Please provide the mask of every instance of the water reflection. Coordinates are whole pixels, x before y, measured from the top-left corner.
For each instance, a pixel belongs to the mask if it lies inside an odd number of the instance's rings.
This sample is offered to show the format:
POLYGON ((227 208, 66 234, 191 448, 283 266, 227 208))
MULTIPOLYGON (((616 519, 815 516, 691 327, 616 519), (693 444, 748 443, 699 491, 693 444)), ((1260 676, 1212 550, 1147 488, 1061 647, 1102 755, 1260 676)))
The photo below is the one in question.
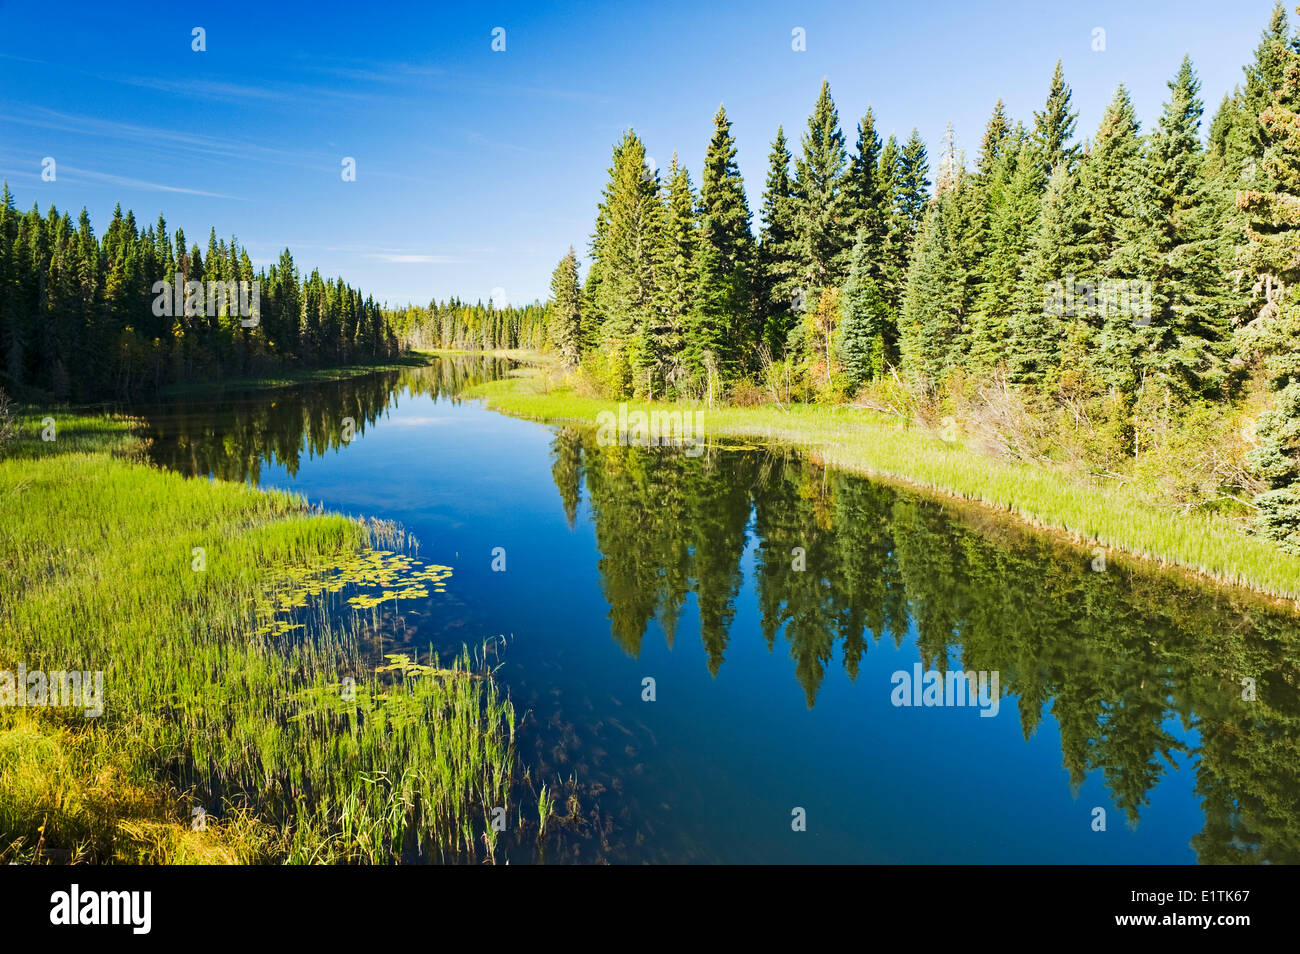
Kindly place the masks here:
POLYGON ((900 645, 912 627, 926 668, 1000 671, 1005 711, 1013 699, 1027 740, 1049 712, 1059 724, 1063 764, 1075 789, 1096 769, 1129 821, 1136 823, 1160 779, 1190 759, 1206 822, 1192 844, 1201 862, 1300 862, 1300 639, 1294 613, 1239 592, 1202 588, 1178 577, 1112 560, 1102 573, 1092 570, 1091 554, 1015 528, 974 509, 962 514, 930 500, 817 465, 794 455, 714 445, 698 460, 667 450, 596 445, 594 432, 564 428, 553 441, 554 479, 570 522, 587 497, 600 553, 598 565, 614 642, 635 657, 653 618, 672 644, 687 596, 695 596, 709 671, 716 674, 725 662, 748 543, 754 539, 753 585, 767 645, 784 644, 809 708, 814 706, 828 667, 837 663, 855 680, 866 653, 883 638, 900 645))
POLYGON ((512 362, 488 356, 448 356, 431 364, 267 391, 229 392, 211 400, 154 406, 138 410, 146 423, 143 434, 145 451, 156 464, 192 476, 213 476, 222 480, 260 482, 264 463, 282 465, 290 478, 297 475, 304 454, 314 459, 361 436, 392 408, 397 408, 400 396, 428 396, 457 403, 461 392, 467 387, 504 376, 512 362))
POLYGON ((866 720, 891 693, 884 664, 1000 673, 1001 714, 965 737, 956 723, 911 718, 889 722, 919 762, 943 758, 959 738, 977 747, 989 771, 1024 789, 1019 802, 979 806, 1005 825, 1034 816, 1053 860, 1101 859, 1068 839, 1060 805, 1043 806, 1044 785, 1079 790, 1098 776, 1131 824, 1158 813, 1152 797, 1162 780, 1194 778, 1158 810, 1200 812, 1145 841, 1155 861, 1186 857, 1187 831, 1200 862, 1300 862, 1300 625, 1292 608, 1111 558, 1103 573, 1092 571, 1092 555, 974 508, 940 503, 775 450, 716 442, 694 459, 677 448, 599 447, 594 429, 556 428, 548 468, 523 467, 519 424, 473 408, 454 408, 463 429, 416 429, 382 453, 344 453, 310 468, 300 466, 342 446, 342 419, 353 417, 358 440, 401 408, 409 424, 423 400, 456 402, 463 386, 505 374, 507 363, 469 355, 418 368, 145 412, 147 445, 155 462, 185 473, 261 482, 265 466, 283 467, 269 482, 328 496, 341 510, 399 520, 434 544, 433 559, 457 565, 451 588, 373 627, 361 650, 374 665, 389 651, 451 654, 501 632, 517 636, 502 652, 502 677, 520 713, 521 806, 535 805, 543 783, 562 803, 542 849, 524 825, 505 840, 512 860, 642 861, 1016 859, 1001 834, 971 835, 965 856, 931 850, 936 812, 959 812, 965 792, 937 788, 933 804, 896 807, 887 798, 909 782, 866 720), (799 772, 807 788, 874 809, 846 826, 835 845, 790 844, 778 780, 799 772), (652 658, 666 672, 660 633, 673 657, 694 668, 694 638, 712 680, 668 705, 639 709, 626 660, 652 658), (562 567, 547 555, 534 564, 565 583, 540 588, 457 559, 502 542, 518 555, 565 553, 562 567), (1018 759, 992 732, 1009 718, 1012 746, 1059 728, 1060 753, 1018 759), (762 727, 756 713, 774 709, 775 684, 796 698, 762 727), (572 535, 545 517, 556 493, 572 535), (1254 700, 1243 699, 1246 678, 1254 679, 1254 700), (728 658, 743 676, 726 680, 728 658))

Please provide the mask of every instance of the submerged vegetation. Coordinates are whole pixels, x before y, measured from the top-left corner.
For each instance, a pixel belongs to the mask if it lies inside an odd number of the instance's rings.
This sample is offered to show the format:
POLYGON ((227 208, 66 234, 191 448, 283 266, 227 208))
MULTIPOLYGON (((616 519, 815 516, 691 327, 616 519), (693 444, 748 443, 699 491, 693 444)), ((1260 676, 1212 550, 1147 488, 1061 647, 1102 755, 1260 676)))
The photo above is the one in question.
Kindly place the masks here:
POLYGON ((190 479, 140 463, 135 420, 58 414, 54 441, 40 440, 42 421, 28 417, 0 463, 0 562, 6 582, 0 612, 0 670, 103 672, 104 709, 96 720, 61 708, 0 707, 0 745, 5 767, 0 788, 0 856, 3 860, 384 862, 408 858, 467 860, 493 857, 489 808, 509 804, 514 768, 514 711, 490 678, 463 678, 480 669, 466 652, 453 661, 390 670, 370 664, 359 643, 381 604, 443 588, 451 568, 422 565, 408 555, 371 548, 366 527, 358 521, 311 511, 299 497, 236 483, 190 479), (350 593, 348 617, 313 596, 350 593))

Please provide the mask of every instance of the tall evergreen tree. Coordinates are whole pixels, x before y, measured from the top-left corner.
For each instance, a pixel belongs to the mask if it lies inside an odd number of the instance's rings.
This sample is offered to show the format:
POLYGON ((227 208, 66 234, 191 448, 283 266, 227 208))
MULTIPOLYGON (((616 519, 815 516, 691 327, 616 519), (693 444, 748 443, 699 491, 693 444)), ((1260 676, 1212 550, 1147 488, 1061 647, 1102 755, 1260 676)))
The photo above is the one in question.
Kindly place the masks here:
POLYGON ((1095 306, 1085 295, 1082 301, 1067 297, 1076 277, 1088 282, 1082 246, 1084 224, 1078 198, 1077 179, 1064 161, 1056 166, 1043 199, 1022 272, 1011 332, 1009 369, 1013 381, 1052 390, 1059 382, 1060 372, 1066 367, 1077 368, 1080 360, 1090 352, 1095 306), (1053 288, 1060 289, 1060 295, 1050 293, 1053 288))
MULTIPOLYGON (((1142 143, 1138 122, 1126 88, 1121 83, 1107 108, 1087 156, 1079 171, 1079 193, 1083 232, 1077 264, 1082 278, 1118 284, 1144 280, 1132 273, 1133 261, 1123 250, 1134 242, 1144 226, 1135 200, 1142 187, 1143 161, 1142 143)), ((1084 361, 1102 382, 1111 388, 1117 399, 1125 443, 1132 441, 1130 418, 1136 380, 1133 369, 1140 345, 1140 326, 1135 326, 1135 320, 1145 321, 1145 316, 1134 314, 1131 285, 1128 311, 1117 306, 1116 296, 1109 296, 1094 324, 1098 348, 1084 361)))
POLYGON ((1046 181, 1056 166, 1062 164, 1072 171, 1079 154, 1079 146, 1072 143, 1078 114, 1070 110, 1072 94, 1063 77, 1062 62, 1057 60, 1044 109, 1034 113, 1035 124, 1031 143, 1046 181))
POLYGON ((763 321, 763 338, 773 349, 782 346, 793 325, 792 301, 797 282, 797 259, 794 248, 793 205, 794 198, 790 174, 791 157, 783 131, 779 125, 769 158, 769 169, 765 185, 762 210, 762 226, 758 251, 759 304, 763 321))
POLYGON ((550 285, 551 295, 548 312, 548 333, 550 341, 568 366, 576 365, 580 357, 580 336, 581 320, 580 309, 581 295, 577 259, 571 245, 567 253, 554 270, 550 285))
POLYGON ((981 276, 983 280, 971 320, 970 363, 977 370, 990 370, 1007 361, 1006 343, 1011 334, 1013 315, 1030 241, 1035 231, 1039 213, 1043 173, 1022 124, 1017 124, 1007 139, 1001 154, 994 164, 986 192, 989 209, 981 276))
POLYGON ((870 107, 859 124, 855 150, 849 161, 846 188, 855 243, 859 238, 865 243, 868 263, 873 277, 879 281, 889 218, 888 197, 885 183, 881 181, 880 168, 882 144, 875 127, 874 115, 870 107))
POLYGON ((663 216, 660 202, 658 178, 647 170, 644 144, 630 129, 615 147, 592 242, 593 270, 599 268, 599 283, 594 292, 596 306, 602 318, 601 334, 606 348, 617 369, 615 386, 645 394, 654 384, 654 372, 659 362, 653 331, 657 325, 656 310, 660 302, 657 279, 663 252, 662 233, 663 216))
POLYGON ((993 113, 987 124, 981 141, 977 169, 977 174, 986 181, 991 180, 994 176, 1007 147, 1008 140, 1014 130, 1006 114, 1003 102, 999 97, 995 105, 993 113))
MULTIPOLYGON (((1290 35, 1289 21, 1284 6, 1279 0, 1273 8, 1268 26, 1263 31, 1253 61, 1244 68, 1246 81, 1241 98, 1241 107, 1245 120, 1240 127, 1246 154, 1257 160, 1262 159, 1268 142, 1260 121, 1261 115, 1272 106, 1283 85, 1287 53, 1298 50, 1297 40, 1290 35)), ((1249 185, 1254 186, 1259 180, 1253 180, 1249 185)))
POLYGON ((705 153, 703 174, 699 200, 700 204, 701 240, 710 243, 717 252, 721 267, 726 271, 748 268, 751 264, 753 241, 750 212, 737 162, 737 149, 724 107, 720 106, 714 118, 714 131, 705 153))
MULTIPOLYGON (((723 375, 731 374, 744 362, 761 332, 753 299, 755 254, 750 212, 736 158, 736 147, 724 108, 720 106, 714 120, 714 132, 706 151, 701 185, 699 216, 700 245, 709 247, 698 267, 726 277, 727 299, 723 302, 714 302, 722 311, 715 313, 711 306, 696 314, 723 323, 717 334, 709 333, 718 351, 711 353, 723 375)), ((705 369, 698 365, 694 370, 702 373, 705 369)))
POLYGON ((1167 401, 1213 391, 1224 383, 1230 336, 1226 279, 1217 209, 1209 194, 1199 133, 1203 108, 1198 95, 1200 85, 1186 56, 1170 85, 1171 97, 1147 143, 1134 198, 1136 206, 1135 229, 1117 255, 1129 276, 1151 282, 1152 313, 1149 324, 1137 323, 1133 347, 1134 373, 1165 393, 1167 401))
POLYGON ((892 308, 899 308, 913 252, 913 245, 921 226, 929 199, 929 170, 926 149, 915 128, 906 142, 900 150, 891 136, 882 153, 882 165, 888 170, 892 164, 893 173, 890 179, 892 184, 890 217, 885 245, 885 291, 892 308))
POLYGON ((856 389, 885 373, 886 365, 895 361, 893 334, 894 323, 873 273, 874 264, 871 258, 871 248, 866 229, 860 228, 851 254, 849 273, 841 293, 840 357, 850 389, 856 389))
POLYGON ((1284 78, 1274 103, 1259 114, 1259 136, 1264 148, 1260 171, 1268 188, 1241 192, 1238 200, 1247 226, 1243 262, 1256 283, 1258 313, 1237 335, 1240 354, 1261 360, 1263 372, 1274 394, 1271 405, 1259 416, 1256 426, 1257 445, 1248 455, 1248 461, 1268 488, 1256 498, 1258 529, 1291 553, 1300 553, 1300 295, 1300 219, 1295 210, 1300 207, 1300 53, 1286 46, 1279 53, 1284 78))
POLYGON ((848 232, 853 217, 850 202, 851 194, 845 179, 847 156, 844 137, 827 82, 824 81, 801 142, 803 155, 796 159, 793 187, 794 197, 793 226, 798 267, 798 279, 811 301, 814 290, 840 285, 847 270, 847 255, 852 234, 848 232))
POLYGON ((673 386, 686 372, 682 360, 682 336, 695 294, 695 262, 699 240, 699 226, 695 193, 687 170, 673 154, 664 195, 664 251, 659 282, 662 298, 661 310, 665 326, 664 337, 665 382, 673 386))
POLYGON ((971 319, 979 283, 979 240, 975 210, 980 199, 971 176, 958 172, 952 186, 941 191, 930 205, 916 242, 898 323, 901 363, 908 378, 922 387, 931 388, 938 384, 950 370, 964 365, 970 345, 971 319))

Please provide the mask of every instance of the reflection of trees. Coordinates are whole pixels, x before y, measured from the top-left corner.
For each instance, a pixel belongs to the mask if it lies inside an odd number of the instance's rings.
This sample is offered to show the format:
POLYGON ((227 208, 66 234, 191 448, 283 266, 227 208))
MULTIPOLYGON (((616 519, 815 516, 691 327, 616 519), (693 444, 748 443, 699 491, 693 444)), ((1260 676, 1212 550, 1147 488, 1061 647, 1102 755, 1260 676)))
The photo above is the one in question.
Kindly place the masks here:
MULTIPOLYGON (((670 641, 687 595, 695 593, 711 672, 721 665, 741 578, 740 564, 750 509, 750 455, 720 454, 691 459, 680 453, 660 458, 636 448, 596 446, 594 440, 581 438, 569 430, 558 441, 581 441, 584 474, 595 521, 602 585, 611 607, 610 617, 614 639, 630 654, 637 654, 649 620, 657 617, 670 641)), ((577 491, 563 490, 571 500, 577 491)))
POLYGON ((304 450, 311 459, 343 444, 343 420, 351 417, 357 437, 378 420, 403 391, 456 401, 459 393, 469 385, 503 376, 506 364, 499 359, 477 356, 454 356, 429 365, 274 390, 223 393, 211 408, 191 409, 173 404, 146 411, 145 446, 151 458, 160 465, 193 476, 213 475, 219 479, 259 482, 262 461, 281 464, 292 477, 297 473, 304 450))
POLYGON ((717 673, 727 645, 751 514, 756 539, 754 588, 769 649, 782 636, 810 708, 834 656, 854 679, 871 642, 887 637, 900 644, 912 624, 926 666, 1000 671, 1003 694, 1016 698, 1022 731, 1028 739, 1049 709, 1059 726, 1064 767, 1074 788, 1098 770, 1117 804, 1134 824, 1156 785, 1178 759, 1194 758, 1206 827, 1192 842, 1202 861, 1300 862, 1300 627, 1294 615, 1244 594, 1200 588, 1171 575, 1131 572, 1121 560, 1099 574, 1090 570, 1091 555, 972 512, 960 516, 930 500, 778 453, 715 449, 695 461, 674 450, 598 446, 585 432, 567 428, 557 438, 555 476, 571 520, 584 482, 591 505, 614 640, 636 655, 650 619, 657 616, 670 640, 687 595, 696 595, 709 669, 717 673), (1242 676, 1257 679, 1257 701, 1242 701, 1242 676), (803 548, 806 570, 793 568, 795 547, 803 548))

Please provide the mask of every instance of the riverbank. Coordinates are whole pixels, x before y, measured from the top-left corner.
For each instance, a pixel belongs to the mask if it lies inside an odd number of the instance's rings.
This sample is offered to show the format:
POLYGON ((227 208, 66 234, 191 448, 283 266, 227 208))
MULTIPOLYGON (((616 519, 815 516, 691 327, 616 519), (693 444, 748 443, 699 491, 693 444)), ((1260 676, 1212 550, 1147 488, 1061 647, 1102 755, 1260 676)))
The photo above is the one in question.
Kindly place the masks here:
POLYGON ((393 861, 412 846, 426 857, 449 860, 479 853, 485 805, 505 804, 500 786, 511 778, 513 713, 490 681, 439 677, 382 681, 361 658, 348 620, 322 618, 312 626, 266 627, 268 597, 327 568, 356 566, 375 574, 369 531, 358 520, 311 510, 298 496, 235 482, 188 479, 143 462, 132 418, 54 413, 53 440, 41 440, 44 413, 24 416, 18 439, 0 450, 0 579, 0 863, 204 863, 393 861), (95 674, 95 698, 57 698, 53 673, 95 674), (18 704, 15 674, 41 674, 39 690, 18 704))
MULTIPOLYGON (((1300 558, 1282 553, 1267 541, 1250 536, 1232 519, 1215 513, 1183 513, 1155 506, 1123 486, 1105 486, 1038 465, 1021 465, 995 459, 872 410, 808 405, 706 408, 682 403, 628 402, 628 411, 696 411, 706 436, 774 442, 794 448, 828 464, 868 476, 972 502, 1013 516, 1031 526, 1063 535, 1079 545, 1104 551, 1103 555, 1123 554, 1166 567, 1176 567, 1213 582, 1244 587, 1275 597, 1300 601, 1300 558)), ((617 411, 618 402, 578 395, 550 374, 544 358, 515 352, 513 359, 528 362, 509 378, 476 386, 465 395, 483 399, 488 407, 507 414, 547 422, 572 422, 595 427, 600 411, 617 411)))

